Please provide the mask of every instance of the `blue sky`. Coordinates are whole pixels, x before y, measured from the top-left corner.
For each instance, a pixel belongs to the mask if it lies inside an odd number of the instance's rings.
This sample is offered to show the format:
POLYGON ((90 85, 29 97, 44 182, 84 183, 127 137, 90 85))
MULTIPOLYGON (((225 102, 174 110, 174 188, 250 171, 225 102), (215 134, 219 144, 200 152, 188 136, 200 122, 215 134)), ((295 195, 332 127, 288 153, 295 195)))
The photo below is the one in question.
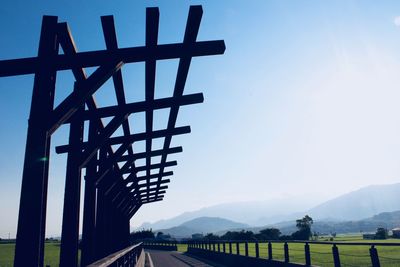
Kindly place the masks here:
MULTIPOLYGON (((160 6, 160 43, 178 42, 182 40, 188 9, 191 4, 202 4, 204 12, 198 40, 225 39, 227 48, 224 56, 197 58, 193 59, 185 93, 204 92, 205 104, 182 108, 178 121, 179 126, 191 125, 193 133, 173 139, 174 145, 183 145, 184 152, 171 158, 179 161, 164 201, 143 207, 133 219, 132 225, 174 216, 182 212, 225 202, 297 197, 312 198, 316 203, 367 185, 398 182, 400 175, 400 92, 399 86, 400 56, 400 29, 399 25, 400 5, 398 1, 308 1, 64 1, 18 1, 5 0, 0 7, 0 59, 36 56, 42 15, 58 15, 60 21, 67 21, 80 51, 105 49, 100 20, 101 15, 114 15, 120 47, 144 45, 145 6, 160 6)), ((15 235, 25 141, 33 77, 27 76, 0 78, 0 136, 2 151, 0 156, 0 237, 15 235)), ((51 160, 47 235, 60 235, 65 165, 65 156, 53 154, 51 160)), ((143 64, 134 64, 123 67, 128 101, 133 101, 143 97, 143 64)), ((156 96, 167 96, 171 91, 177 61, 158 63, 156 96)), ((60 74, 56 92, 57 103, 71 91, 71 75, 66 72, 60 74)), ((95 97, 105 106, 114 100, 108 83, 95 97)), ((66 143, 67 127, 63 127, 54 136, 52 146, 66 143)), ((155 123, 163 124, 162 118, 155 123)))

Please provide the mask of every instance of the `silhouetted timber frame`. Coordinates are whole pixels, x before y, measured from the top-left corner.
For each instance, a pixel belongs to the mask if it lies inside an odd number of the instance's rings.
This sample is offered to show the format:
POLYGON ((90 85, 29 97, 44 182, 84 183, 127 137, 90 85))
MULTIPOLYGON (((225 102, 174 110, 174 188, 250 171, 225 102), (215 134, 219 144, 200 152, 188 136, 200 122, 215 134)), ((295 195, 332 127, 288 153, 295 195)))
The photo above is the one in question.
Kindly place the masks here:
POLYGON ((104 51, 78 52, 67 23, 59 22, 56 16, 43 16, 38 57, 0 61, 0 77, 28 74, 35 74, 26 145, 14 266, 43 266, 48 179, 51 135, 63 124, 70 124, 68 145, 56 147, 56 153, 68 153, 67 162, 60 257, 60 266, 78 266, 80 189, 82 169, 85 169, 85 178, 81 267, 129 245, 129 221, 142 205, 163 200, 170 179, 163 179, 174 174, 165 168, 177 165, 177 161, 167 161, 167 155, 182 152, 182 147, 170 147, 172 136, 190 133, 190 126, 175 127, 180 106, 203 103, 203 93, 184 95, 184 89, 192 57, 223 54, 225 50, 224 40, 196 42, 203 11, 201 6, 190 6, 183 43, 158 45, 159 8, 146 8, 146 36, 145 47, 118 48, 113 16, 102 16, 101 20, 106 46, 104 51), (123 64, 145 61, 145 102, 126 103, 121 69, 123 64), (157 60, 180 59, 172 97, 159 99, 154 98, 157 60), (54 108, 56 76, 59 70, 72 70, 75 80, 73 92, 54 108), (93 95, 111 77, 113 81, 118 105, 98 108, 93 95), (137 112, 145 112, 145 133, 131 134, 128 117, 137 112), (153 130, 154 109, 170 108, 167 128, 160 130, 153 130), (162 149, 152 150, 152 140, 161 137, 165 137, 162 149), (133 142, 145 141, 145 151, 138 153, 133 148, 133 142), (87 142, 83 142, 85 121, 89 121, 87 142), (122 124, 123 136, 111 137, 122 124), (90 76, 86 74, 85 67, 98 67, 90 76), (145 159, 145 165, 135 166, 136 159, 145 159), (162 156, 158 164, 150 161, 153 156, 162 156), (114 117, 106 125, 101 121, 105 117, 114 117), (114 145, 119 145, 119 149, 113 150, 114 145), (64 54, 58 54, 60 46, 64 54))

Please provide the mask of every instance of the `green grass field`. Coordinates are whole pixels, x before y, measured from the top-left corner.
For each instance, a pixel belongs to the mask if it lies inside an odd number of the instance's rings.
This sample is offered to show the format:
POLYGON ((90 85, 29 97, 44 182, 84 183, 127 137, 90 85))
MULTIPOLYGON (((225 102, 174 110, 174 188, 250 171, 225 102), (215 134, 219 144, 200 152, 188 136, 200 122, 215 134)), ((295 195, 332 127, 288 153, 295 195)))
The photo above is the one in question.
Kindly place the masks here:
MULTIPOLYGON (((338 245, 341 262, 342 266, 358 266, 363 267, 372 266, 369 253, 370 246, 366 245, 338 245)), ((310 244, 311 262, 313 265, 322 266, 333 267, 332 245, 328 244, 310 244)), ((380 246, 376 246, 382 267, 396 267, 400 266, 400 246, 388 247, 380 246)), ((298 243, 292 243, 288 242, 289 248, 289 254, 290 262, 305 263, 304 244, 298 243)), ((391 243, 400 243, 400 239, 374 240, 364 240, 359 236, 341 236, 343 237, 338 237, 333 241, 348 242, 358 242, 391 243)), ((283 243, 273 243, 272 246, 273 259, 284 261, 284 254, 283 243)), ((268 258, 268 248, 267 243, 260 243, 259 249, 261 258, 268 258)), ((255 257, 255 243, 249 243, 249 256, 255 257)), ((241 255, 245 255, 245 244, 241 243, 239 246, 239 251, 241 255)), ((187 249, 183 244, 177 247, 179 251, 184 251, 187 249)), ((233 253, 236 253, 236 245, 233 244, 232 249, 233 253)), ((226 251, 229 252, 229 247, 227 242, 226 247, 226 251)), ((220 248, 222 252, 222 243, 220 248)))
MULTIPOLYGON (((47 242, 49 243, 45 243, 45 253, 44 266, 58 266, 59 262, 59 257, 60 243, 58 242, 47 242)), ((0 244, 0 267, 9 267, 13 266, 13 263, 15 244, 13 243, 9 244, 0 244)))

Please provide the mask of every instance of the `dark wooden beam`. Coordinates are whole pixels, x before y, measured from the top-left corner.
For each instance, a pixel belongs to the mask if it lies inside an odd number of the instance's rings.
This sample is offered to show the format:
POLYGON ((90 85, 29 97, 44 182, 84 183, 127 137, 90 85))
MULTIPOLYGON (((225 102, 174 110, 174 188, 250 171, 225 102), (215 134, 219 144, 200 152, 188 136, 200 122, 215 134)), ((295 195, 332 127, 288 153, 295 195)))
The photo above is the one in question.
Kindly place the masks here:
MULTIPOLYGON (((173 59, 181 57, 188 57, 207 56, 223 54, 225 50, 225 44, 223 40, 216 41, 207 41, 197 42, 189 46, 181 43, 157 45, 154 49, 145 46, 128 48, 120 48, 113 51, 105 50, 85 52, 80 52, 73 55, 57 55, 54 59, 56 70, 66 70, 76 68, 81 68, 101 66, 111 61, 121 61, 127 63, 142 62, 151 57, 160 60, 173 59)), ((0 77, 13 76, 18 75, 33 74, 40 67, 40 63, 38 57, 25 58, 0 61, 0 77)))

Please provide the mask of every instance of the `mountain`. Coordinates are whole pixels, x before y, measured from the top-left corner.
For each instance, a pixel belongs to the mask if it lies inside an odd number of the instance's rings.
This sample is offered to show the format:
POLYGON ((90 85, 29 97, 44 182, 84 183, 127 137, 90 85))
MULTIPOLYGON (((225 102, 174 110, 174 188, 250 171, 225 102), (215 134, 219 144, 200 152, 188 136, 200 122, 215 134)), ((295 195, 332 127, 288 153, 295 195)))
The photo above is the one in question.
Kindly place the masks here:
POLYGON ((374 185, 362 188, 358 190, 345 194, 321 204, 305 212, 315 219, 340 220, 358 220, 370 217, 378 213, 395 211, 400 209, 400 183, 395 184, 385 185, 374 185))
POLYGON ((161 229, 174 227, 193 219, 201 217, 220 217, 234 221, 256 226, 260 226, 285 220, 290 220, 302 215, 304 212, 298 213, 314 206, 315 200, 311 197, 295 197, 297 198, 289 197, 287 198, 279 198, 266 201, 259 201, 239 202, 220 204, 193 211, 187 212, 172 218, 158 221, 153 223, 144 223, 137 229, 161 229))
MULTIPOLYGON (((328 234, 333 232, 340 233, 347 233, 370 232, 375 232, 378 227, 382 227, 390 230, 397 227, 400 227, 400 210, 392 212, 386 212, 380 213, 371 217, 359 220, 339 222, 335 221, 315 221, 311 229, 316 232, 328 234)), ((294 221, 291 225, 287 225, 281 228, 283 233, 290 233, 296 230, 294 221)))
POLYGON ((384 212, 388 212, 395 211, 400 209, 400 183, 395 184, 383 185, 372 185, 340 196, 315 206, 316 201, 311 197, 283 198, 266 201, 260 201, 229 203, 212 206, 189 212, 186 212, 170 219, 158 221, 154 223, 147 223, 143 224, 138 228, 153 229, 164 229, 178 226, 187 221, 200 217, 220 217, 254 226, 261 226, 270 225, 281 222, 292 222, 308 213, 314 220, 321 221, 341 221, 360 220, 384 212))
MULTIPOLYGON (((336 221, 322 220, 314 219, 314 222, 312 226, 312 231, 324 234, 336 233, 341 234, 349 233, 370 232, 375 232, 378 227, 382 227, 390 230, 397 227, 400 227, 400 210, 392 212, 386 212, 380 213, 371 217, 359 220, 349 221, 336 221)), ((243 229, 244 230, 252 231, 256 233, 263 229, 270 228, 276 228, 280 230, 282 234, 289 235, 297 230, 295 224, 295 220, 291 221, 287 221, 261 227, 251 227, 243 229)), ((223 235, 228 231, 220 231, 215 233, 218 235, 223 235)), ((241 228, 236 230, 242 230, 241 228)))
POLYGON ((191 237, 191 235, 197 233, 201 233, 205 234, 208 233, 212 233, 220 231, 227 230, 234 228, 248 228, 250 225, 240 223, 225 219, 217 217, 199 217, 185 222, 178 226, 173 227, 166 229, 155 230, 155 232, 162 232, 165 234, 170 234, 171 236, 180 238, 187 237, 191 237))
POLYGON ((232 221, 230 220, 217 217, 201 217, 185 222, 179 226, 183 226, 194 229, 201 233, 208 233, 215 232, 228 229, 239 228, 245 228, 249 227, 249 225, 232 221))

